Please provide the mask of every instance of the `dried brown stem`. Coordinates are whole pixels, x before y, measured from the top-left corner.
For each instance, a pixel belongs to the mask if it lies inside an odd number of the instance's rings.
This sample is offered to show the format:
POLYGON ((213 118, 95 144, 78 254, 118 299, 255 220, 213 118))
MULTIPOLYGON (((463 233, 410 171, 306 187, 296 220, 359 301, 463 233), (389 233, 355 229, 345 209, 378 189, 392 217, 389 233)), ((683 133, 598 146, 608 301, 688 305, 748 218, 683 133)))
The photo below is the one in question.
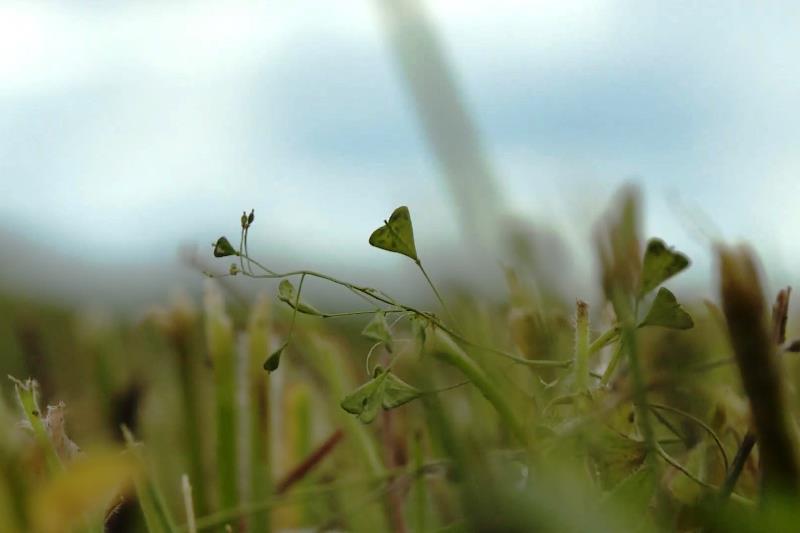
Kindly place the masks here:
POLYGON ((344 436, 342 429, 338 429, 305 459, 285 476, 276 486, 275 493, 279 495, 285 493, 294 485, 300 481, 316 466, 328 455, 332 452, 344 436))
POLYGON ((723 308, 745 391, 750 401, 754 428, 758 440, 762 470, 762 487, 765 493, 780 492, 797 495, 800 491, 800 465, 797 454, 797 445, 786 404, 782 369, 775 342, 781 336, 783 307, 788 308, 788 290, 784 299, 780 297, 773 316, 778 316, 771 328, 767 321, 765 302, 754 258, 750 251, 744 248, 735 248, 720 247, 719 252, 723 308))

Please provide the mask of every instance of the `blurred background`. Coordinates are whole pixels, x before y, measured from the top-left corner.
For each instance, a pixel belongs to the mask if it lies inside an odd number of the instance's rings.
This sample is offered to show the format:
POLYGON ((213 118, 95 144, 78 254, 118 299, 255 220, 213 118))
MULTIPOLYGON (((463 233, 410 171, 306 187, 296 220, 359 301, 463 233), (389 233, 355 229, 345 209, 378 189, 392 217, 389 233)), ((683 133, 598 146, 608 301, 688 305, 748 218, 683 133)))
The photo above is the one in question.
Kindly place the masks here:
MULTIPOLYGON (((751 242, 767 273, 763 296, 752 277, 740 281, 751 300, 772 299, 779 287, 800 285, 800 208, 800 69, 800 4, 785 2, 510 1, 460 2, 450 0, 54 2, 0 0, 0 375, 37 378, 42 406, 27 409, 32 426, 44 406, 56 406, 62 430, 92 457, 93 447, 122 446, 122 424, 144 443, 148 482, 164 491, 163 516, 184 517, 179 479, 186 472, 194 485, 197 514, 210 529, 234 519, 260 532, 314 525, 314 530, 405 531, 403 519, 457 531, 466 518, 525 515, 525 532, 557 520, 586 520, 571 531, 626 531, 632 527, 599 527, 595 514, 574 514, 640 472, 651 443, 643 446, 628 392, 640 387, 624 363, 639 358, 663 412, 680 415, 681 429, 663 417, 656 436, 679 461, 717 485, 727 482, 728 463, 751 423, 738 380, 717 288, 714 242, 751 242), (309 269, 382 290, 419 309, 441 310, 416 265, 406 257, 370 247, 368 236, 400 205, 410 206, 418 254, 456 317, 447 319, 462 347, 440 329, 434 334, 455 346, 436 352, 457 369, 416 357, 419 322, 410 314, 376 315, 365 338, 366 304, 339 286, 294 278, 305 298, 334 318, 295 317, 275 297, 276 280, 204 279, 201 271, 226 272, 233 258, 214 259, 211 246, 223 234, 238 246, 241 213, 255 209, 249 251, 275 272, 309 269), (640 189, 644 238, 659 237, 691 258, 692 267, 668 283, 693 319, 659 290, 671 324, 643 331, 625 350, 599 279, 597 241, 613 244, 605 278, 627 288, 638 273, 635 228, 627 217, 604 217, 626 183, 640 189), (527 432, 552 450, 553 483, 528 483, 527 432), (425 400, 389 411, 384 383, 376 365, 390 368, 425 400), (562 434, 562 423, 590 409, 603 423, 562 434), (597 347, 589 368, 589 339, 617 339, 613 348, 597 347), (504 481, 492 489, 481 481, 496 463, 504 481), (591 319, 574 320, 576 297, 588 302, 591 319), (696 427, 706 420, 721 437, 713 443, 696 427), (505 497, 526 484, 534 490, 525 501, 505 497), (284 354, 279 373, 262 370, 275 354, 284 354), (392 484, 414 482, 414 502, 392 484), (372 425, 362 423, 366 409, 382 412, 372 425), (359 406, 364 383, 380 386, 359 406), (236 510, 242 502, 260 502, 262 510, 236 510), (530 367, 511 367, 499 352, 530 367), (312 472, 308 460, 330 455, 312 472), (607 412, 603 398, 620 402, 607 412), (598 220, 608 225, 597 240, 598 220)), ((40 476, 47 446, 27 446, 24 431, 0 431, 0 524, 15 516, 22 531, 63 531, 59 508, 77 524, 89 516, 79 507, 40 497, 58 476, 40 476), (24 527, 47 518, 55 529, 24 527)), ((674 473, 646 482, 673 498, 651 515, 692 519, 703 492, 674 473)), ((148 514, 150 488, 125 502, 116 531, 138 531, 148 514)), ((33 395, 33 384, 8 383, 0 389, 0 427, 18 427, 11 391, 33 395)), ((753 455, 738 485, 742 499, 757 496, 759 468, 753 455)), ((641 531, 650 493, 636 489, 641 509, 623 506, 641 531)), ((797 306, 772 315, 797 339, 797 306)), ((781 377, 800 379, 796 357, 781 377)), ((741 527, 730 506, 716 514, 741 527)), ((738 320, 766 338, 750 315, 738 320)), ((752 531, 781 530, 758 521, 752 531)), ((786 523, 797 524, 794 499, 786 523)), ((483 531, 516 530, 494 524, 483 531)))
POLYGON ((174 286, 198 292, 200 275, 184 261, 193 248, 204 261, 210 260, 209 244, 224 233, 236 240, 240 211, 256 209, 250 250, 276 269, 312 267, 393 289, 417 278, 413 263, 369 248, 366 237, 398 204, 410 205, 421 257, 441 282, 469 283, 490 292, 503 286, 499 263, 510 260, 518 237, 557 274, 551 280, 570 299, 590 289, 595 279, 591 228, 621 183, 636 182, 643 189, 645 229, 688 253, 696 266, 676 283, 709 287, 711 260, 708 238, 745 239, 756 245, 774 285, 797 284, 800 249, 796 244, 800 127, 798 51, 800 7, 790 2, 513 2, 391 2, 387 0, 320 2, 4 2, 0 9, 0 291, 124 309, 143 307, 174 286))

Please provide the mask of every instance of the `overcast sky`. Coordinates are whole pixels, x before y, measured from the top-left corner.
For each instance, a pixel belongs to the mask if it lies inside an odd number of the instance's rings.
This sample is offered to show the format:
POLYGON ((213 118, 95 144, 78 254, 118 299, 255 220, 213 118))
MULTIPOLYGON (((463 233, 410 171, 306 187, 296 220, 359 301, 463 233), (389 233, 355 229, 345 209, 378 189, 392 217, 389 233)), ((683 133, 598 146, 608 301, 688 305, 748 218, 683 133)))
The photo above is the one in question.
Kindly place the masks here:
MULTIPOLYGON (((346 264, 376 258, 365 242, 370 230, 398 204, 411 206, 422 250, 459 237, 458 223, 447 188, 426 145, 387 42, 375 4, 369 1, 213 2, 0 2, 0 225, 3 233, 53 252, 100 264, 173 261, 180 243, 207 244, 221 233, 235 234, 241 209, 256 208, 259 246, 299 257, 334 257, 346 264)), ((692 237, 682 209, 699 210, 727 239, 748 238, 769 261, 770 271, 800 282, 800 208, 800 68, 800 11, 795 2, 469 2, 436 0, 427 4, 469 109, 479 128, 509 212, 560 231, 574 247, 589 242, 591 226, 618 185, 632 179, 642 185, 648 207, 645 227, 695 256, 700 270, 708 270, 709 251, 692 237)))

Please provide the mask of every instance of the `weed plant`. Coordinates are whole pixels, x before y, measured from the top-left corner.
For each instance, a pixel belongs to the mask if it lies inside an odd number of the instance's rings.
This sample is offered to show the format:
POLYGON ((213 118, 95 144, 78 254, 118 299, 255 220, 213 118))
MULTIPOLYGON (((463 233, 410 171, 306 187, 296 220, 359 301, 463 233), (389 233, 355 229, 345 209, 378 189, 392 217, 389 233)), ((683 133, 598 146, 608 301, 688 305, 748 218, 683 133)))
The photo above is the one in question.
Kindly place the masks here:
POLYGON ((39 379, 11 379, 0 412, 0 521, 3 531, 147 531, 152 532, 326 530, 365 531, 641 531, 796 531, 800 520, 796 379, 799 342, 788 340, 790 288, 780 291, 769 314, 755 255, 747 248, 715 243, 721 305, 705 300, 682 304, 667 286, 691 261, 659 238, 640 239, 637 194, 626 189, 597 226, 595 237, 603 299, 566 305, 519 271, 507 269, 508 303, 498 304, 467 293, 441 292, 417 251, 410 209, 400 206, 369 236, 369 245, 414 262, 436 305, 432 310, 410 304, 381 290, 312 270, 279 271, 259 260, 247 244, 256 213, 242 213, 238 247, 222 236, 213 244, 213 257, 230 261, 223 274, 209 269, 201 310, 186 296, 136 322, 87 325, 84 318, 16 300, 3 300, 4 315, 18 318, 0 332, 8 372, 39 379), (357 308, 327 309, 313 302, 313 285, 322 281, 360 298, 357 308), (228 297, 242 276, 278 290, 275 300, 264 293, 243 302, 228 297))

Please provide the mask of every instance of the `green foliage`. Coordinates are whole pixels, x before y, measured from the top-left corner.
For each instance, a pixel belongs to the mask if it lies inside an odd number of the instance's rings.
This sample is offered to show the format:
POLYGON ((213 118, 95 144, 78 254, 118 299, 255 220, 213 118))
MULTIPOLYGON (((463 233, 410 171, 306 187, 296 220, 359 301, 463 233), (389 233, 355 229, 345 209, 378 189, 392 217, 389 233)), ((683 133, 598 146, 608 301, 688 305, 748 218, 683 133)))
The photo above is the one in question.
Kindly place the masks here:
POLYGON ((689 329, 693 327, 694 323, 691 317, 677 301, 672 292, 661 286, 652 304, 650 309, 644 319, 638 327, 657 326, 673 329, 689 329))
POLYGON ((405 255, 418 262, 418 259, 415 244, 412 224, 409 211, 406 206, 402 206, 395 209, 388 220, 383 226, 373 231, 369 239, 369 245, 389 251, 405 255))
POLYGON ((385 410, 389 410, 407 403, 420 397, 422 393, 417 389, 399 378, 395 374, 387 372, 386 384, 383 393, 382 405, 385 410))
POLYGON ((170 511, 167 507, 163 496, 148 467, 141 444, 136 442, 133 435, 128 428, 123 427, 122 432, 129 452, 139 466, 140 472, 135 479, 136 494, 149 533, 172 533, 177 531, 170 511))
POLYGON ((608 510, 621 511, 638 518, 646 516, 649 504, 656 492, 657 484, 654 469, 648 466, 643 466, 618 483, 612 490, 608 492, 602 502, 602 507, 608 510))
POLYGON ((381 406, 384 410, 389 410, 414 400, 420 396, 421 392, 396 376, 389 370, 384 370, 379 367, 375 370, 373 378, 368 381, 349 394, 341 401, 340 406, 346 411, 357 416, 362 423, 369 423, 374 420, 381 406))
POLYGON ((296 292, 292 283, 288 279, 283 279, 280 283, 278 288, 279 294, 279 299, 287 304, 301 313, 316 316, 322 316, 322 313, 312 306, 303 301, 296 292))
POLYGON ((617 486, 643 465, 647 452, 646 444, 639 440, 635 440, 608 427, 600 427, 589 435, 589 451, 599 481, 604 488, 611 489, 617 486))
POLYGON ((639 295, 643 296, 662 284, 667 280, 685 269, 689 266, 689 260, 684 254, 675 251, 667 247, 665 243, 660 239, 655 238, 648 241, 643 262, 641 277, 639 295))
POLYGON ((384 344, 390 352, 391 351, 392 341, 392 335, 386 320, 385 312, 379 310, 366 325, 361 333, 365 337, 384 344))
POLYGON ((285 343, 269 355, 263 364, 263 369, 269 372, 272 372, 278 369, 280 362, 281 356, 284 351, 288 345, 285 343))
POLYGON ((214 243, 213 255, 218 258, 230 256, 238 254, 229 241, 226 237, 222 236, 214 243))
MULTIPOLYGON (((792 530, 800 518, 797 494, 789 490, 763 498, 760 480, 769 465, 771 492, 792 486, 793 434, 795 360, 777 351, 787 345, 777 331, 797 328, 787 317, 789 291, 768 325, 763 295, 754 290, 754 262, 723 257, 724 316, 687 300, 684 308, 663 284, 688 266, 690 260, 654 238, 641 250, 637 221, 640 209, 633 192, 627 192, 597 236, 606 299, 574 305, 525 275, 527 264, 510 286, 510 306, 464 289, 453 309, 459 321, 369 287, 310 270, 272 271, 247 252, 247 232, 254 217, 242 213, 239 252, 223 237, 215 246, 215 256, 239 256, 235 270, 234 283, 209 282, 202 312, 172 310, 133 326, 121 322, 112 348, 103 351, 104 377, 94 384, 99 356, 85 357, 85 344, 46 328, 45 340, 28 353, 18 353, 34 334, 0 329, 0 346, 7 365, 28 364, 50 346, 58 346, 57 356, 22 369, 42 376, 41 396, 32 382, 16 382, 22 426, 0 411, 0 522, 15 530, 37 531, 42 523, 53 524, 73 495, 92 495, 91 518, 95 519, 98 493, 117 501, 115 472, 127 472, 118 451, 105 456, 87 447, 87 458, 106 457, 81 475, 69 458, 57 456, 58 421, 42 417, 45 399, 66 397, 78 431, 76 442, 100 442, 119 436, 119 422, 104 418, 117 409, 114 397, 133 381, 144 389, 136 433, 147 446, 136 444, 127 430, 128 451, 121 457, 133 459, 140 519, 130 530, 192 531, 174 518, 185 516, 178 480, 188 470, 196 495, 211 495, 196 515, 198 530, 278 531, 282 530, 413 531, 729 531, 792 530), (338 287, 350 299, 353 292, 368 304, 327 314, 303 300, 306 277, 338 287), (242 276, 278 284, 278 300, 288 304, 272 316, 267 300, 223 299, 223 291, 236 292, 242 276), (758 436, 758 458, 738 457, 743 434, 758 436), (752 369, 739 380, 731 374, 730 347, 752 369), (263 373, 276 371, 290 343, 293 357, 284 362, 280 377, 263 373), (52 512, 31 515, 42 501, 52 512), (746 396, 741 382, 760 393, 746 396), (92 490, 68 490, 86 482, 92 490), (694 327, 693 335, 671 331, 694 327), (370 356, 384 365, 372 368, 370 356), (788 395, 771 394, 784 386, 788 395)), ((402 207, 370 238, 371 245, 410 257, 420 266, 408 209, 402 207)), ((432 291, 446 312, 444 299, 423 270, 432 291)), ((1 307, 0 315, 19 316, 21 309, 1 307)), ((78 320, 68 313, 61 321, 72 327, 78 320)))

